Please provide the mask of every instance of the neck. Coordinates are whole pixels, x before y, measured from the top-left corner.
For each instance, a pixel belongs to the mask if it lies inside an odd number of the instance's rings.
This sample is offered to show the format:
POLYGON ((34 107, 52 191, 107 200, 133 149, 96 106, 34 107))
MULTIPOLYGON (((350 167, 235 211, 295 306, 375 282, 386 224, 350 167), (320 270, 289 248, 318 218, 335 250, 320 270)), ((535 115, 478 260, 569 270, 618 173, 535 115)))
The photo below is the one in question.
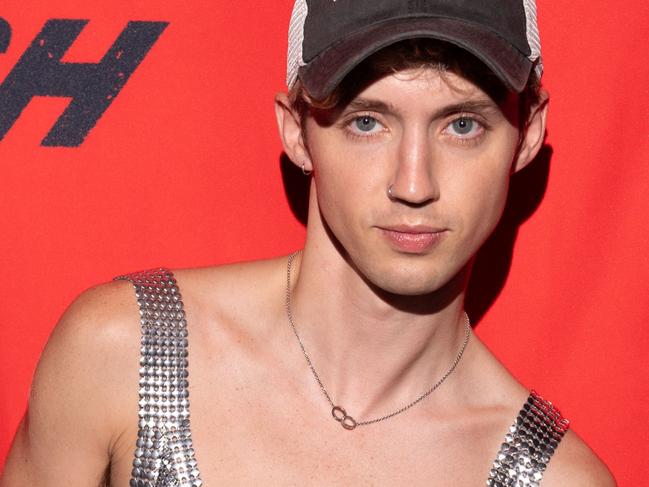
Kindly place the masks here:
POLYGON ((305 253, 295 257, 292 272, 292 311, 296 328, 312 361, 334 404, 342 406, 359 420, 365 420, 393 412, 414 400, 427 390, 447 372, 459 352, 466 333, 463 304, 468 267, 441 289, 423 296, 401 296, 385 292, 368 283, 341 255, 324 258, 325 253, 317 250, 311 251, 308 244, 305 253))

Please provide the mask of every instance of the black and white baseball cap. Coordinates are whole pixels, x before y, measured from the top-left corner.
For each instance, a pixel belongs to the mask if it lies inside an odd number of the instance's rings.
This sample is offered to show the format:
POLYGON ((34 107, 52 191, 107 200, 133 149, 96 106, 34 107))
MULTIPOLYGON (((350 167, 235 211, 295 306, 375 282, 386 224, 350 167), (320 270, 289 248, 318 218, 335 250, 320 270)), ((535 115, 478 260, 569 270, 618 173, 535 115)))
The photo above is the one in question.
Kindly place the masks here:
POLYGON ((454 44, 473 54, 495 73, 510 90, 521 93, 533 71, 539 78, 542 70, 535 0, 296 0, 289 29, 287 83, 290 89, 299 77, 309 94, 316 99, 322 99, 329 95, 351 70, 370 55, 393 43, 412 38, 434 38, 454 44))

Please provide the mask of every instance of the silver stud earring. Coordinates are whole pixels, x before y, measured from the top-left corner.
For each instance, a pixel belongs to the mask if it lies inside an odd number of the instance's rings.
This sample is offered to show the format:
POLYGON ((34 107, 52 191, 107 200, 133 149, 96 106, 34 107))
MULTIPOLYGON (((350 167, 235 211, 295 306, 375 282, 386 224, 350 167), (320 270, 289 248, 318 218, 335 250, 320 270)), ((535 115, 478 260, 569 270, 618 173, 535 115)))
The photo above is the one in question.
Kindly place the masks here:
POLYGON ((305 163, 303 162, 301 166, 301 169, 303 173, 305 176, 309 176, 312 172, 312 170, 306 170, 305 167, 305 163))

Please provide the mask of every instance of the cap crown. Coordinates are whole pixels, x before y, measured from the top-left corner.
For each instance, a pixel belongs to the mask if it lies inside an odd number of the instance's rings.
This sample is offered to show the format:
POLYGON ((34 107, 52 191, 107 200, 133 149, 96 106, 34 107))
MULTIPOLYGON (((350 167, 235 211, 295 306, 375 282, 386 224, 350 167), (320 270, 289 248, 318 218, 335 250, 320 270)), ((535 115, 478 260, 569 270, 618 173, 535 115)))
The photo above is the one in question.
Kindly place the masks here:
MULTIPOLYGON (((299 68, 309 63, 323 51, 335 44, 341 39, 369 27, 389 20, 413 18, 437 17, 453 19, 478 25, 487 28, 505 39, 524 56, 534 63, 540 56, 540 46, 536 16, 535 0, 331 0, 296 0, 289 30, 289 41, 287 83, 290 87, 297 78, 299 68)), ((537 63, 537 76, 541 73, 540 63, 537 63)))

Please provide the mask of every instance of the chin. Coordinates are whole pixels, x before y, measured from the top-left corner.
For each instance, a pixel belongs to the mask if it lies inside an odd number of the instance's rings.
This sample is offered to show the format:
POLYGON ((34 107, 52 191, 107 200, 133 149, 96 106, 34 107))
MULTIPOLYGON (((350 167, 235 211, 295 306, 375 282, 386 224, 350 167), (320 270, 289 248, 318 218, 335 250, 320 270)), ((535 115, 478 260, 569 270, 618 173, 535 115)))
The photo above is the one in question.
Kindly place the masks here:
POLYGON ((444 288, 448 281, 439 283, 436 279, 434 279, 427 281, 417 281, 415 282, 402 280, 398 281, 392 279, 385 282, 375 284, 384 291, 391 294, 405 296, 420 296, 429 295, 437 292, 444 288))
POLYGON ((443 269, 433 268, 429 266, 409 265, 407 266, 375 266, 366 272, 359 268, 366 281, 378 290, 394 295, 407 296, 423 296, 441 292, 449 287, 461 273, 462 266, 450 266, 443 269))

